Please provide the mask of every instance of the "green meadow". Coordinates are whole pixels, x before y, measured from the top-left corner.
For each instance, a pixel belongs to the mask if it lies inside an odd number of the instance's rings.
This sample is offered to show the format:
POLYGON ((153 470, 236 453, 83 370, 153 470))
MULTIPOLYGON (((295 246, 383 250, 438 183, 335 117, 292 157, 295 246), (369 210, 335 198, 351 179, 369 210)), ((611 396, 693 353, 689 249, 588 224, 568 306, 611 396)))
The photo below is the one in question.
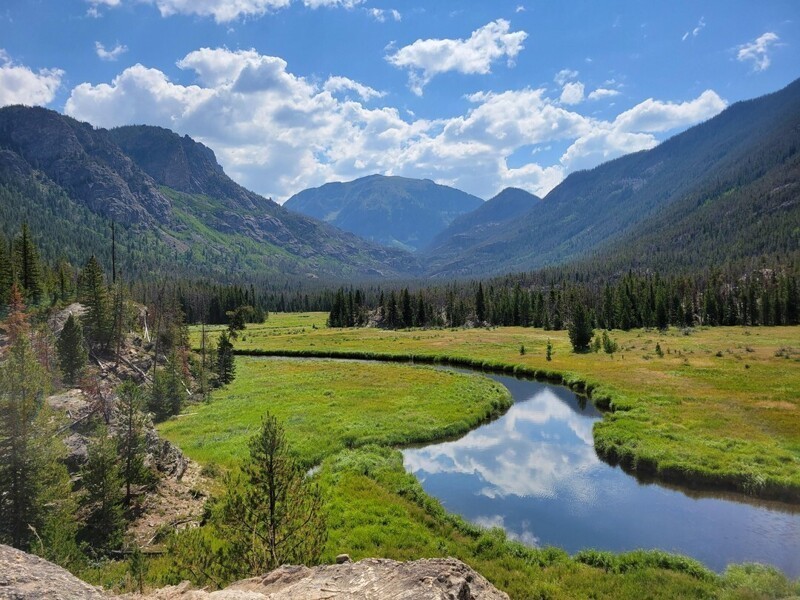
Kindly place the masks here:
MULTIPOLYGON (((246 453, 246 440, 255 432, 265 411, 273 412, 284 423, 288 437, 304 465, 322 463, 317 477, 325 493, 328 518, 328 539, 323 561, 332 562, 338 553, 348 552, 354 560, 377 556, 404 560, 451 555, 465 561, 514 598, 770 598, 800 594, 800 585, 767 566, 735 566, 719 577, 694 560, 654 550, 617 554, 588 549, 572 557, 557 548, 534 549, 507 538, 501 529, 484 530, 446 512, 439 502, 427 495, 414 477, 406 472, 396 445, 438 439, 461 433, 502 411, 510 402, 505 389, 484 377, 412 365, 377 362, 261 358, 238 356, 236 381, 214 394, 211 403, 188 406, 184 414, 159 426, 162 433, 212 472, 233 468, 246 453)), ((113 585, 115 574, 108 570, 96 576, 97 581, 113 585)), ((252 327, 239 340, 240 348, 256 330, 252 327)), ((171 583, 154 573, 153 584, 171 583)), ((281 329, 273 316, 272 331, 281 329)), ((153 571, 166 572, 156 561, 153 571)), ((301 336, 302 331, 278 336, 301 336)))
MULTIPOLYGON (((547 331, 529 328, 451 329, 434 330, 326 329, 324 313, 272 314, 265 325, 250 325, 235 342, 237 353, 408 359, 446 362, 512 371, 559 381, 589 393, 598 405, 611 409, 594 430, 596 450, 629 470, 683 484, 726 488, 765 498, 800 501, 800 327, 721 327, 688 329, 611 331, 620 348, 613 354, 599 353, 573 354, 566 331, 547 331), (553 345, 552 361, 545 361, 547 341, 553 345)), ((199 345, 199 334, 194 330, 193 344, 199 345)))

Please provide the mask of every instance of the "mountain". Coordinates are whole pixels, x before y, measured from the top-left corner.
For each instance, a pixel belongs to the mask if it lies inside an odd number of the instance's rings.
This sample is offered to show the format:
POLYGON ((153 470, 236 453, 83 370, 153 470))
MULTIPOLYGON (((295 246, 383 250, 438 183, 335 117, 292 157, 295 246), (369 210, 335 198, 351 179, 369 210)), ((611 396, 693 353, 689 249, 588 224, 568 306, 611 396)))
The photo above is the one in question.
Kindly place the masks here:
POLYGON ((291 197, 284 205, 288 209, 323 220, 363 238, 388 246, 398 247, 414 251, 427 246, 433 238, 459 216, 475 209, 483 203, 481 199, 456 189, 429 181, 391 176, 373 175, 344 183, 329 183, 317 188, 307 189, 291 197))
POLYGON ((542 201, 539 197, 517 188, 506 188, 476 209, 457 218, 444 230, 438 234, 424 252, 426 259, 434 269, 437 263, 446 263, 463 252, 508 227, 516 219, 533 209, 535 204, 542 201))
POLYGON ((663 266, 674 267, 671 257, 690 257, 695 264, 733 256, 742 258, 770 251, 796 251, 798 247, 797 156, 800 149, 800 79, 776 93, 732 105, 717 116, 667 140, 651 150, 631 154, 603 164, 591 170, 573 173, 530 210, 506 227, 471 242, 457 255, 430 258, 429 276, 450 277, 530 270, 576 260, 591 261, 590 254, 600 252, 607 258, 618 257, 619 269, 627 264, 652 265, 657 249, 663 266))
POLYGON ((15 106, 0 109, 0 206, 5 216, 0 231, 8 236, 15 233, 22 221, 28 220, 51 259, 63 255, 75 262, 83 262, 89 253, 108 254, 108 221, 119 223, 118 241, 123 268, 130 274, 173 273, 207 276, 222 279, 238 276, 336 278, 396 277, 413 275, 418 264, 407 253, 374 244, 311 218, 293 213, 273 202, 243 188, 226 176, 210 148, 165 129, 146 126, 125 127, 107 132, 46 109, 15 106), (52 247, 54 237, 61 238, 61 247, 52 247))

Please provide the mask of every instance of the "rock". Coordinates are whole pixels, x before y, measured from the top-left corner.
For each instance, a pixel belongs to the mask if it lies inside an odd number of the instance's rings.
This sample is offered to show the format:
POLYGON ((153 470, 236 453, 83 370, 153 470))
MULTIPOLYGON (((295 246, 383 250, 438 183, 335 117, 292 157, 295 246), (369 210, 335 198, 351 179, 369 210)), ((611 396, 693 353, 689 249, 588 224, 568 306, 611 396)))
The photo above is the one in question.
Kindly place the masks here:
POLYGON ((310 568, 302 566, 284 566, 263 576, 237 582, 225 589, 211 593, 201 590, 193 590, 186 584, 162 589, 146 597, 155 600, 316 600, 322 598, 356 600, 381 600, 385 598, 396 600, 508 600, 508 596, 495 588, 484 578, 461 561, 449 559, 427 559, 404 563, 383 559, 366 559, 361 561, 310 568))
POLYGON ((48 598, 54 600, 100 600, 106 597, 98 590, 75 577, 62 568, 40 558, 4 545, 0 545, 0 599, 20 600, 48 598))
POLYGON ((79 303, 72 303, 64 309, 52 315, 48 320, 48 325, 56 338, 59 336, 64 326, 70 315, 72 315, 76 318, 83 317, 87 311, 86 307, 79 303))
POLYGON ((352 562, 351 557, 347 554, 339 554, 336 558, 336 564, 341 564, 348 563, 352 562))

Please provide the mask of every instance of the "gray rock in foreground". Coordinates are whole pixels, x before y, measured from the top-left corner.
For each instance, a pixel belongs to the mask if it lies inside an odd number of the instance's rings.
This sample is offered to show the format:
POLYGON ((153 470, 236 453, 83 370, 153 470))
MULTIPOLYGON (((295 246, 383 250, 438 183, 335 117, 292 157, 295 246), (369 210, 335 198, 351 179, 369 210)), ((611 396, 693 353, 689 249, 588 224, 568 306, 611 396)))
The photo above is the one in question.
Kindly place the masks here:
POLYGON ((0 599, 9 600, 37 600, 41 599, 62 600, 99 600, 106 597, 95 588, 82 581, 63 569, 43 559, 4 545, 0 545, 0 599))
POLYGON ((160 590, 149 596, 152 600, 313 600, 323 599, 374 600, 382 599, 405 600, 419 599, 446 600, 508 600, 508 596, 495 588, 483 577, 459 560, 449 559, 428 559, 405 563, 384 559, 367 559, 354 563, 320 566, 312 568, 301 566, 284 566, 266 575, 237 582, 223 590, 210 593, 191 589, 185 584, 160 590))

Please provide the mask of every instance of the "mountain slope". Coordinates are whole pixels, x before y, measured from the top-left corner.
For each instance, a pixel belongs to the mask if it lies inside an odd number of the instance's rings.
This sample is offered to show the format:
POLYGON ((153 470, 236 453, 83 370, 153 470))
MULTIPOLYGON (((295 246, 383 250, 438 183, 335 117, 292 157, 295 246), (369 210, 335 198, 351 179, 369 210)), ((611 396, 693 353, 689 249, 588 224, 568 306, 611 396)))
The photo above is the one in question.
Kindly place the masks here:
POLYGON ((288 209, 326 221, 344 230, 384 245, 416 250, 424 247, 457 217, 475 209, 483 203, 481 199, 456 189, 436 184, 431 181, 373 175, 345 183, 329 183, 317 188, 305 190, 291 197, 284 205, 288 209))
MULTIPOLYGON (((800 83, 800 79, 778 92, 749 101, 736 103, 715 117, 668 140, 651 150, 628 155, 586 171, 572 174, 511 226, 474 242, 458 256, 430 257, 429 272, 431 276, 458 276, 528 270, 583 258, 603 245, 628 234, 674 204, 676 211, 695 211, 692 201, 720 184, 722 189, 741 188, 763 177, 766 172, 790 159, 798 151, 794 136, 800 123, 800 83), (789 140, 781 154, 768 151, 781 139, 789 140), (757 158, 761 166, 749 168, 757 158)), ((757 198, 751 197, 741 201, 756 210, 757 198)), ((691 215, 682 214, 689 229, 694 227, 691 215)), ((737 225, 733 222, 728 234, 736 235, 737 225)), ((676 240, 675 252, 683 251, 676 240)))
POLYGON ((473 211, 457 218, 444 230, 437 235, 425 251, 425 256, 444 262, 449 257, 457 256, 466 249, 478 242, 509 226, 512 222, 532 209, 541 199, 526 191, 516 188, 506 188, 473 211))
MULTIPOLYGON (((0 198, 5 214, 18 215, 1 226, 6 235, 17 229, 23 211, 9 205, 24 196, 27 214, 49 213, 59 222, 42 223, 36 218, 28 219, 34 231, 57 230, 70 233, 72 221, 114 220, 120 224, 120 236, 141 244, 139 260, 130 262, 128 273, 156 272, 213 276, 218 279, 253 276, 342 278, 347 277, 392 277, 412 275, 417 263, 406 253, 376 245, 305 216, 295 214, 239 186, 225 175, 210 148, 161 128, 141 126, 105 131, 45 109, 15 106, 0 109, 0 184, 5 192, 0 198), (55 197, 60 201, 56 216, 52 209, 55 197)), ((86 251, 68 256, 71 260, 85 260, 86 251)), ((85 242, 103 236, 101 225, 85 242)))

